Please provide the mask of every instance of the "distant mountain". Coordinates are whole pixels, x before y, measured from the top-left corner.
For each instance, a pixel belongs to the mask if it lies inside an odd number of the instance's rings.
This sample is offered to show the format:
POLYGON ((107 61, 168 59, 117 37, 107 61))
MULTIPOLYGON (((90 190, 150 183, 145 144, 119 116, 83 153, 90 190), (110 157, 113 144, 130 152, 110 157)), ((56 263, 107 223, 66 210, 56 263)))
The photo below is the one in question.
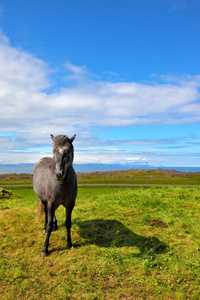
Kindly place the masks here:
POLYGON ((0 174, 1 174, 18 173, 16 174, 24 173, 33 174, 34 170, 35 164, 0 164, 0 174))
MULTIPOLYGON (((148 164, 131 164, 133 165, 127 164, 73 164, 74 168, 76 172, 81 172, 85 173, 96 172, 120 170, 139 169, 159 169, 157 168, 166 169, 173 169, 178 171, 189 172, 200 172, 200 167, 179 167, 173 166, 175 167, 156 166, 152 166, 148 164)), ((0 164, 0 174, 5 174, 14 173, 19 174, 24 173, 33 174, 34 170, 35 164, 0 164)))
POLYGON ((85 172, 83 173, 96 172, 108 171, 121 170, 138 169, 142 169, 146 168, 150 169, 152 168, 154 169, 158 167, 154 167, 147 165, 149 164, 143 165, 138 165, 140 164, 135 165, 123 164, 85 164, 83 165, 75 164, 73 165, 76 172, 85 172))
MULTIPOLYGON (((156 167, 149 166, 148 164, 144 165, 132 165, 112 164, 82 164, 84 165, 78 164, 73 164, 74 168, 76 172, 84 172, 84 173, 100 171, 124 170, 133 169, 131 168, 137 169, 141 169, 146 168, 150 169, 151 168, 155 169, 156 167)), ((19 174, 22 173, 26 173, 33 174, 34 170, 35 164, 0 164, 0 174, 4 174, 15 173, 19 174)))

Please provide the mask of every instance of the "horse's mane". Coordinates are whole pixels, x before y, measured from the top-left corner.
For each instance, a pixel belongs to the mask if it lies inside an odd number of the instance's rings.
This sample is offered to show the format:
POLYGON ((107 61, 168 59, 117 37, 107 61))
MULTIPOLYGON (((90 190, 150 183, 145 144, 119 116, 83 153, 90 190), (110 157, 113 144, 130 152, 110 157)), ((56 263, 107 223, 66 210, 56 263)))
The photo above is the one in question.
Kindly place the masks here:
POLYGON ((53 143, 54 141, 53 146, 53 153, 55 153, 58 148, 63 146, 67 143, 65 142, 69 142, 71 145, 71 140, 65 135, 59 135, 55 137, 54 136, 53 143))

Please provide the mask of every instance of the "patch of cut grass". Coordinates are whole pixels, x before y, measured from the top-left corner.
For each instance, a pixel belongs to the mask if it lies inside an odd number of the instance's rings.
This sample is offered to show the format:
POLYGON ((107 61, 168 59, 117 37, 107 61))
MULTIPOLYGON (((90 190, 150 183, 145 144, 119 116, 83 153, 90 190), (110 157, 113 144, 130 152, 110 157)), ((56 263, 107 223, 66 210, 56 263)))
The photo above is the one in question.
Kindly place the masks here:
MULTIPOLYGON (((21 188, 16 189, 18 188, 11 189, 11 187, 8 191, 8 189, 4 189, 6 192, 4 196, 3 197, 0 193, 0 210, 3 209, 7 207, 7 209, 26 207, 30 206, 35 207, 36 207, 37 200, 36 202, 37 197, 34 192, 32 188, 31 189, 21 188)), ((0 189, 1 191, 1 187, 0 189)))

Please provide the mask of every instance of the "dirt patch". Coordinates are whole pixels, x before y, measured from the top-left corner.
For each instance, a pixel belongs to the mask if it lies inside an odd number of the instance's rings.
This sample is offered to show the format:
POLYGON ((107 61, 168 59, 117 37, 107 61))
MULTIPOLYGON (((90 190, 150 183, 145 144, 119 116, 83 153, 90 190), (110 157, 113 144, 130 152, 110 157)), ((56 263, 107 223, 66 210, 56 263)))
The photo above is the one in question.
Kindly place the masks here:
POLYGON ((153 226, 165 228, 168 228, 168 225, 164 222, 160 220, 156 219, 149 219, 146 221, 149 225, 153 226))

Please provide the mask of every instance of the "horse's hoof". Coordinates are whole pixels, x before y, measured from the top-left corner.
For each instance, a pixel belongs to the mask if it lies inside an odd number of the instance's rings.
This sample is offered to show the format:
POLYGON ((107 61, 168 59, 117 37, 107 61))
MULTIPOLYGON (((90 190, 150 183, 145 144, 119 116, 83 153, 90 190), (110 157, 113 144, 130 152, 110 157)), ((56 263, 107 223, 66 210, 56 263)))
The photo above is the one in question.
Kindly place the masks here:
POLYGON ((67 249, 73 248, 72 247, 72 243, 70 242, 71 243, 67 243, 67 249))
POLYGON ((41 255, 43 257, 44 257, 48 256, 48 252, 43 252, 42 250, 41 255))

